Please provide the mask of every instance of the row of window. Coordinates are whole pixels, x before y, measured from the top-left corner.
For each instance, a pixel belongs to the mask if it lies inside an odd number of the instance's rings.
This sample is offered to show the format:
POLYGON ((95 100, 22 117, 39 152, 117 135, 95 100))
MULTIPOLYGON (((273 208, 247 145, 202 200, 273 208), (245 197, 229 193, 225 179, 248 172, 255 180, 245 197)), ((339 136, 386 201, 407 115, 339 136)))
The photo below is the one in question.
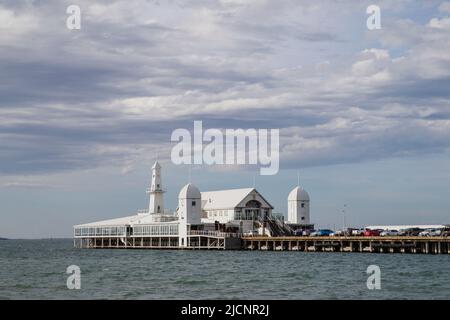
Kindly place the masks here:
POLYGON ((126 227, 124 226, 118 226, 114 227, 93 227, 75 228, 75 236, 124 236, 126 233, 126 227))
MULTIPOLYGON (((135 226, 132 231, 130 227, 128 230, 128 234, 141 235, 178 235, 178 224, 165 224, 163 225, 149 225, 135 226)), ((74 232, 75 236, 92 236, 90 237, 99 236, 125 236, 127 232, 127 227, 123 226, 119 226, 115 227, 93 227, 75 228, 74 232)))
POLYGON ((219 217, 228 217, 228 213, 227 210, 216 210, 214 211, 208 211, 208 218, 219 217))
POLYGON ((249 209, 242 210, 244 211, 238 210, 236 211, 234 217, 235 220, 250 220, 257 219, 259 216, 266 217, 269 215, 269 210, 265 209, 260 211, 261 210, 249 209))
POLYGON ((167 224, 163 225, 149 225, 135 226, 133 229, 133 235, 139 235, 137 236, 144 235, 178 235, 178 224, 167 224))

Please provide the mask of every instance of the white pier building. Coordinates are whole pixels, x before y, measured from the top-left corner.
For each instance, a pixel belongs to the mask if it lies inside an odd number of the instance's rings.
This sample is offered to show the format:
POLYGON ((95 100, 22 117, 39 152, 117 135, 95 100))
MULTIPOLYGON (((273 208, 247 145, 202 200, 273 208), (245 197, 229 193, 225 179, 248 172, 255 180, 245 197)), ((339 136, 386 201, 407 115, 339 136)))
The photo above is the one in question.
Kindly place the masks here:
MULTIPOLYGON (((148 209, 138 211, 135 215, 74 226, 74 246, 82 248, 164 248, 209 249, 239 249, 241 245, 241 236, 249 234, 272 235, 281 235, 292 234, 293 230, 291 226, 272 216, 273 206, 254 188, 237 189, 201 192, 194 184, 190 183, 184 186, 178 194, 178 208, 173 212, 164 209, 164 191, 162 181, 161 165, 156 161, 152 168, 152 178, 150 188, 146 191, 149 195, 149 205, 148 209)), ((302 189, 297 187, 289 194, 288 201, 289 215, 288 222, 296 228, 310 228, 309 203, 309 195, 302 189)))

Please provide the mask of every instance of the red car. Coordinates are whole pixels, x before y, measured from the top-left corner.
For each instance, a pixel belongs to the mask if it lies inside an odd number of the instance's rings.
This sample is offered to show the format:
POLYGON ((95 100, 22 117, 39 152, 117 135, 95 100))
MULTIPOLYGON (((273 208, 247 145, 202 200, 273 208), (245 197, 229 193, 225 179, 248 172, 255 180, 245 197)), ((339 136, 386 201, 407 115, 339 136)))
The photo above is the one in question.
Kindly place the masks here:
POLYGON ((364 232, 364 236, 368 237, 379 236, 382 231, 383 230, 377 230, 379 229, 374 230, 366 229, 364 232))

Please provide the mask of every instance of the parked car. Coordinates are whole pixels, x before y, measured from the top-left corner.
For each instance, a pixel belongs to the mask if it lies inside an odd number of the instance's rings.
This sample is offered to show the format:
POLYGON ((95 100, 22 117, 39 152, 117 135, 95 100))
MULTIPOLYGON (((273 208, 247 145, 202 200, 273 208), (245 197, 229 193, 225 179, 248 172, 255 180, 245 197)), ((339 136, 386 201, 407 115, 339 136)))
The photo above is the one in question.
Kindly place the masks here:
POLYGON ((428 229, 419 233, 419 236, 440 236, 442 234, 442 230, 440 229, 428 229))
POLYGON ((424 230, 419 233, 419 236, 430 236, 431 230, 427 229, 428 230, 424 230))
POLYGON ((380 234, 383 230, 376 229, 372 230, 370 229, 366 229, 364 232, 364 236, 369 237, 376 236, 380 236, 380 234))
POLYGON ((328 229, 322 229, 317 231, 316 231, 310 234, 310 236, 329 236, 333 233, 335 233, 332 230, 328 229))
POLYGON ((420 232, 424 231, 423 229, 419 228, 407 228, 409 229, 404 229, 399 231, 399 235, 404 236, 417 236, 421 233, 420 232))
POLYGON ((442 232, 442 230, 440 229, 435 229, 431 231, 430 236, 441 236, 442 232))
POLYGON ((354 236, 362 236, 364 235, 365 229, 354 229, 351 231, 351 235, 354 236))
POLYGON ((380 236, 397 236, 399 235, 399 231, 397 230, 385 230, 380 233, 380 236))
POLYGON ((343 236, 347 235, 344 233, 346 232, 342 230, 338 230, 330 234, 330 236, 343 236))

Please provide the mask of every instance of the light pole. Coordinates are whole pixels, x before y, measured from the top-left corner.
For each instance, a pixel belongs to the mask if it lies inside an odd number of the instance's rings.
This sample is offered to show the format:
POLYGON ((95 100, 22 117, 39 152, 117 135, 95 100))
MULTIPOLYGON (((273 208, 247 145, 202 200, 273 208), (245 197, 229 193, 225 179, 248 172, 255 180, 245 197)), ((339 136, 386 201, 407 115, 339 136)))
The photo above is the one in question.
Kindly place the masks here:
POLYGON ((343 231, 345 234, 346 226, 346 215, 345 217, 346 211, 346 206, 348 205, 344 204, 342 211, 343 221, 343 231))

